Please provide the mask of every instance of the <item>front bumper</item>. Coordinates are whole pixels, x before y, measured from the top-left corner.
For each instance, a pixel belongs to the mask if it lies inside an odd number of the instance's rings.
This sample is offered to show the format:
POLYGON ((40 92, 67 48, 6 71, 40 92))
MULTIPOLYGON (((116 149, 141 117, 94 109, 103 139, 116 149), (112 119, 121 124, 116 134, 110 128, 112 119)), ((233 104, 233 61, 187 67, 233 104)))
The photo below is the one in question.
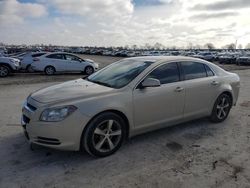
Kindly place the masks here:
POLYGON ((99 68, 99 64, 95 64, 94 66, 95 70, 98 70, 99 68))
POLYGON ((33 100, 29 100, 24 106, 22 111, 23 111, 21 123, 24 129, 24 133, 29 142, 48 147, 63 150, 69 150, 76 151, 80 149, 81 137, 84 128, 90 118, 83 115, 77 110, 72 114, 64 120, 59 122, 45 122, 39 121, 40 115, 44 108, 40 110, 39 107, 35 106, 37 102, 33 103, 32 104, 33 100), (38 109, 35 110, 30 108, 26 105, 28 104, 38 109))
POLYGON ((13 65, 12 68, 14 72, 19 71, 21 68, 21 66, 19 66, 13 65))

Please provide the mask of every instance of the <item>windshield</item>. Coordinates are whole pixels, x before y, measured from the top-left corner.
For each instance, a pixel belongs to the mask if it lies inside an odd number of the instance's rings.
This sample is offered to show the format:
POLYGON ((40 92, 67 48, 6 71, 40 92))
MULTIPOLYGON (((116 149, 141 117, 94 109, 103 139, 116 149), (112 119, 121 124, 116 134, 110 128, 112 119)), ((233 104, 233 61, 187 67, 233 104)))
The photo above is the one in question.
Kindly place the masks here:
POLYGON ((103 85, 114 88, 121 88, 128 84, 129 83, 135 78, 144 70, 148 67, 154 62, 150 61, 144 61, 136 59, 125 59, 127 60, 122 60, 112 64, 101 70, 91 75, 87 78, 87 80, 98 84, 103 85))

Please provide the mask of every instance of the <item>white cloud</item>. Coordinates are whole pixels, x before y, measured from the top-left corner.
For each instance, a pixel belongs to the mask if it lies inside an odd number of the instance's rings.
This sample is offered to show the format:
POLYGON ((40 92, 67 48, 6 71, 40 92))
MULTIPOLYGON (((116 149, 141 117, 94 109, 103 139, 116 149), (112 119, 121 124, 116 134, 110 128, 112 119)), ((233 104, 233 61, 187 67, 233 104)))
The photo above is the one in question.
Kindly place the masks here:
POLYGON ((133 12, 133 5, 131 1, 132 0, 49 0, 45 1, 55 7, 59 12, 63 14, 78 15, 86 16, 97 17, 101 18, 102 16, 107 17, 113 16, 122 17, 130 16, 133 12))
POLYGON ((208 42, 212 42, 218 47, 222 46, 228 43, 235 42, 236 38, 244 45, 250 41, 250 32, 249 8, 230 10, 196 10, 191 8, 201 4, 215 4, 223 0, 212 0, 208 2, 201 0, 159 0, 162 4, 155 6, 139 6, 135 7, 131 0, 36 0, 37 4, 23 3, 18 2, 15 0, 0 1, 0 22, 5 19, 6 23, 1 25, 8 25, 7 22, 23 23, 11 30, 0 28, 0 38, 3 42, 12 43, 48 43, 63 45, 75 45, 108 46, 112 45, 119 46, 130 45, 134 44, 141 45, 148 43, 152 44, 159 42, 166 46, 186 46, 190 43, 203 45, 208 42), (36 23, 22 22, 23 20, 30 17, 34 18, 42 16, 46 14, 46 8, 53 11, 40 23, 38 18, 36 23))
POLYGON ((21 3, 16 0, 4 0, 0 1, 0 24, 12 24, 21 23, 23 22, 25 18, 38 18, 47 14, 46 8, 43 5, 35 3, 21 3))

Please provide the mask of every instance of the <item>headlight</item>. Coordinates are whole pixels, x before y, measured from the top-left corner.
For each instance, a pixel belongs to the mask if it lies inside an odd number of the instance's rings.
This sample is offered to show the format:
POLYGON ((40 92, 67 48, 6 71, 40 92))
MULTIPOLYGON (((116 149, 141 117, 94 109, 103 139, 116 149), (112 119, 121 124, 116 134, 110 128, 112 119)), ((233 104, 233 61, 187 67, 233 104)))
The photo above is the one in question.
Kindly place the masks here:
POLYGON ((97 63, 93 63, 96 69, 100 68, 99 67, 99 64, 97 63))
POLYGON ((13 60, 15 59, 10 59, 10 60, 15 66, 19 66, 19 61, 13 60))
POLYGON ((40 121, 52 122, 56 122, 64 120, 64 119, 74 112, 77 108, 74 106, 65 106, 63 107, 51 108, 45 109, 42 113, 40 117, 40 121))

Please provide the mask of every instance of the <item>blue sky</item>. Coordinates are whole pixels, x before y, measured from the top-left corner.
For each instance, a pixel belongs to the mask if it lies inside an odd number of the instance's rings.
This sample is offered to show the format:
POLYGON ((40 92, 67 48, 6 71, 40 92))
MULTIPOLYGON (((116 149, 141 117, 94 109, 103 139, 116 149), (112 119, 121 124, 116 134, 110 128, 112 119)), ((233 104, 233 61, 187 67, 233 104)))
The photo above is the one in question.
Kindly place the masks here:
POLYGON ((38 44, 42 43, 47 44, 67 45, 116 46, 122 46, 135 44, 139 46, 146 45, 153 45, 158 42, 167 47, 177 46, 182 47, 193 45, 201 46, 208 42, 212 42, 218 47, 235 42, 238 38, 238 43, 244 46, 250 43, 250 21, 248 17, 250 9, 250 0, 211 0, 209 1, 197 0, 94 0, 3 0, 0 3, 0 42, 18 44, 38 44))

